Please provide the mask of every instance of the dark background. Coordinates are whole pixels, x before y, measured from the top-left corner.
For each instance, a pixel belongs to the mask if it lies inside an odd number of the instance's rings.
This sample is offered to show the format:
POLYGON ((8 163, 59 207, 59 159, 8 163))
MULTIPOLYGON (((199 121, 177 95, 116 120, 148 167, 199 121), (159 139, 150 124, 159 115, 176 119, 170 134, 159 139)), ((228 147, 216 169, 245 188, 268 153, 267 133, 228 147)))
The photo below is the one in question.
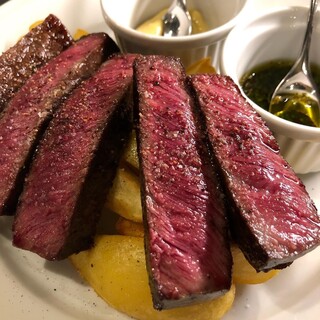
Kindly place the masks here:
POLYGON ((0 0, 0 5, 1 5, 9 0, 0 0))

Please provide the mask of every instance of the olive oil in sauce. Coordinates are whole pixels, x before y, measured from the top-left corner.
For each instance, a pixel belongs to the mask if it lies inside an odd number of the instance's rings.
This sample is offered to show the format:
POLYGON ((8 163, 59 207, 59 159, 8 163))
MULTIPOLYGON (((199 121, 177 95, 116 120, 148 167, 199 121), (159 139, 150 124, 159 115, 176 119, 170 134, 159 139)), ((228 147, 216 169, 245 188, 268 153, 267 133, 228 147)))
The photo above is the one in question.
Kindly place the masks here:
POLYGON ((313 98, 306 94, 282 94, 274 97, 271 102, 269 111, 277 116, 290 121, 297 123, 315 127, 320 127, 319 118, 319 107, 317 102, 313 98))
MULTIPOLYGON (((293 65, 293 61, 283 60, 274 60, 257 66, 245 74, 243 76, 240 80, 240 84, 248 97, 258 105, 268 111, 272 96, 273 93, 277 86, 283 78, 289 71, 293 65)), ((315 127, 319 126, 319 110, 315 102, 305 95, 300 94, 293 97, 291 96, 285 96, 277 97, 272 112, 278 116, 293 122, 315 127)), ((318 88, 320 88, 320 67, 313 65, 311 67, 311 71, 318 88)))

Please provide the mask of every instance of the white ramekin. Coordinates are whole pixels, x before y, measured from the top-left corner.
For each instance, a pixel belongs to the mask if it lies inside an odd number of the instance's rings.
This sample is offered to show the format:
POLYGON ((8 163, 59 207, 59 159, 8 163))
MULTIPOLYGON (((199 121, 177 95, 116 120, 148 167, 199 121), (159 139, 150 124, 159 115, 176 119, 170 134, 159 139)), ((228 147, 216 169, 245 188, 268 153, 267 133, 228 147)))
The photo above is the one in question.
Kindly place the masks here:
MULTIPOLYGON (((222 73, 229 75, 240 87, 239 81, 244 74, 254 67, 262 63, 278 59, 296 59, 300 51, 304 35, 308 13, 307 7, 279 7, 241 21, 229 34, 223 46, 220 65, 222 73)), ((320 171, 320 128, 315 128, 297 124, 280 118, 263 109, 257 105, 248 98, 248 100, 264 119, 274 134, 280 146, 281 153, 297 173, 305 174, 304 173, 320 171)), ((310 56, 310 61, 320 66, 320 14, 317 12, 312 40, 310 56)))
POLYGON ((236 23, 244 10, 247 0, 230 0, 226 1, 216 0, 191 0, 187 2, 190 9, 198 9, 211 29, 209 31, 193 35, 177 37, 165 37, 148 35, 134 30, 138 25, 156 14, 164 8, 169 7, 171 0, 153 1, 155 0, 101 0, 101 5, 104 18, 107 24, 114 34, 116 41, 123 52, 129 52, 145 54, 161 54, 180 57, 183 63, 187 66, 200 59, 206 57, 211 57, 215 67, 218 67, 220 56, 222 42, 236 23))

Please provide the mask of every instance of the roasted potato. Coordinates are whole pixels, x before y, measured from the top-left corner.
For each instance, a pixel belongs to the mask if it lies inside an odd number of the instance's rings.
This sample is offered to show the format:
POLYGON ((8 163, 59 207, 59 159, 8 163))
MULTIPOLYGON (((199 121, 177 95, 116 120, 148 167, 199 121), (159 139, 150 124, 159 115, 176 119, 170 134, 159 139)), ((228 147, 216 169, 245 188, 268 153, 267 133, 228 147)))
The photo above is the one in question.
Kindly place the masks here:
POLYGON ((126 219, 120 216, 116 224, 116 231, 121 235, 132 236, 143 237, 144 235, 144 231, 143 224, 138 222, 136 222, 126 219))
POLYGON ((29 31, 36 27, 42 23, 43 23, 44 20, 38 20, 36 21, 29 26, 29 31))
POLYGON ((136 136, 134 131, 132 131, 130 136, 129 141, 124 151, 124 153, 122 159, 124 162, 135 170, 139 171, 139 161, 138 157, 137 148, 136 136))
POLYGON ((72 263, 82 276, 108 304, 120 311, 140 320, 213 320, 220 319, 229 309, 234 301, 235 291, 234 285, 229 292, 222 297, 212 301, 201 303, 191 306, 169 310, 157 311, 153 308, 146 267, 144 246, 142 237, 133 237, 117 235, 111 236, 106 235, 97 237, 93 248, 70 257, 72 263))
POLYGON ((232 245, 232 254, 234 263, 233 268, 233 280, 235 284, 257 284, 262 283, 267 281, 278 274, 280 270, 272 270, 268 272, 257 272, 250 264, 246 259, 241 250, 236 245, 232 245))
POLYGON ((140 184, 138 176, 136 175, 130 170, 125 167, 119 167, 115 178, 113 182, 113 186, 108 194, 106 202, 106 207, 127 219, 137 222, 142 222, 142 212, 140 194, 140 184))
POLYGON ((186 73, 190 75, 193 74, 214 73, 216 73, 216 71, 214 67, 212 66, 211 62, 211 58, 207 57, 195 62, 186 69, 186 73))
POLYGON ((78 28, 73 36, 74 40, 77 40, 86 35, 88 35, 88 32, 82 29, 78 28))

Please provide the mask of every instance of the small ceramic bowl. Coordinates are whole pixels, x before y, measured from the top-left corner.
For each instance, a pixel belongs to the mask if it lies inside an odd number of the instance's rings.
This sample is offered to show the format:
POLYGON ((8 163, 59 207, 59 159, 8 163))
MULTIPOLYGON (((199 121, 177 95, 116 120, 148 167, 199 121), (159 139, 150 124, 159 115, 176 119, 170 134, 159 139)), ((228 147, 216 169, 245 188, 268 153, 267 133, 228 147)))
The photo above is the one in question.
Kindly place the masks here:
MULTIPOLYGON (((308 9, 304 7, 280 7, 263 13, 258 16, 253 16, 239 23, 230 33, 226 40, 222 50, 221 63, 221 69, 222 73, 229 75, 242 89, 239 83, 242 76, 256 66, 263 63, 279 59, 288 59, 295 60, 300 52, 306 27, 306 22, 308 14, 308 9)), ((281 153, 297 173, 305 174, 304 173, 320 171, 320 128, 315 128, 297 124, 280 118, 263 109, 248 98, 253 107, 259 112, 273 132, 280 146, 281 153)), ((314 24, 314 31, 311 44, 310 61, 320 66, 320 56, 319 52, 320 44, 320 13, 317 13, 314 24)))
POLYGON ((230 0, 226 1, 216 0, 192 0, 188 1, 188 9, 196 9, 200 11, 209 27, 209 31, 187 36, 173 37, 153 36, 135 30, 139 25, 154 16, 162 10, 170 6, 172 0, 164 0, 160 1, 148 0, 101 0, 101 5, 104 18, 107 24, 114 34, 116 41, 123 52, 129 52, 147 54, 162 54, 180 57, 186 67, 204 57, 211 57, 214 66, 218 67, 220 57, 219 54, 222 42, 236 23, 244 10, 247 0, 230 0))

